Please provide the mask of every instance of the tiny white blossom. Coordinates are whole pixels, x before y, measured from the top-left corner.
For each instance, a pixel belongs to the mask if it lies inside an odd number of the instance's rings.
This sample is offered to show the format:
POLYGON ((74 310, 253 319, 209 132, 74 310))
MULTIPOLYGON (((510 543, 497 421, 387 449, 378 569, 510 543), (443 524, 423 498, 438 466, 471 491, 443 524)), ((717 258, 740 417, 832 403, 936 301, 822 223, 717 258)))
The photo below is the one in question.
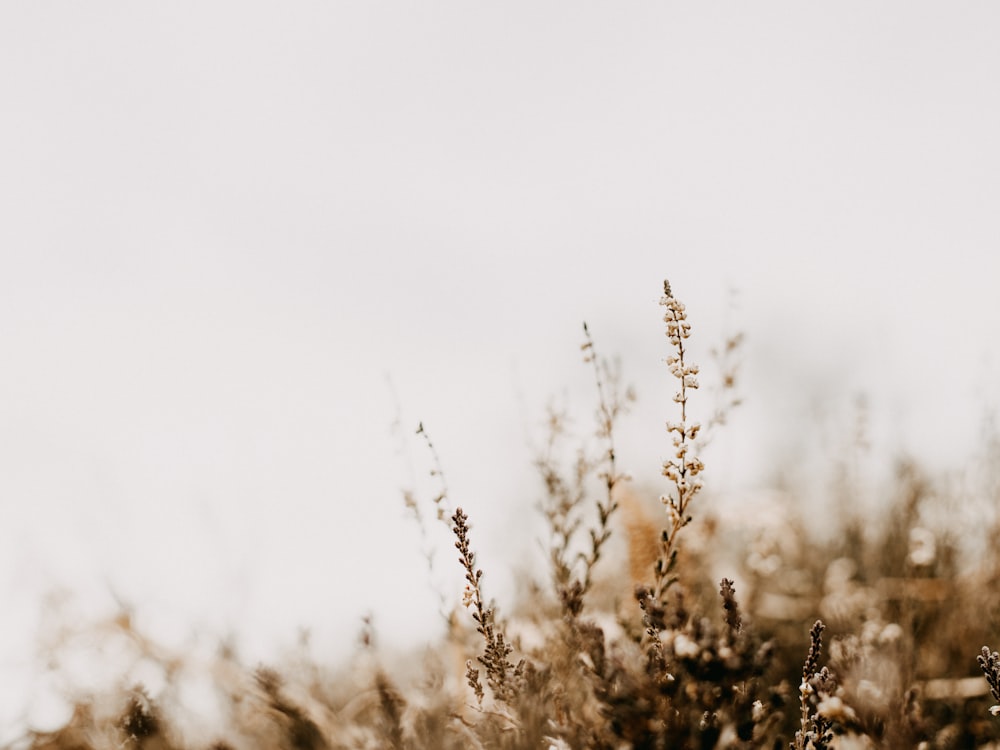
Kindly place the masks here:
POLYGON ((817 714, 832 721, 843 723, 851 721, 855 719, 856 715, 853 709, 849 706, 838 696, 827 696, 821 700, 817 706, 817 714))
POLYGON ((678 633, 673 640, 673 650, 675 655, 682 658, 692 658, 698 655, 701 650, 697 643, 683 633, 678 633))

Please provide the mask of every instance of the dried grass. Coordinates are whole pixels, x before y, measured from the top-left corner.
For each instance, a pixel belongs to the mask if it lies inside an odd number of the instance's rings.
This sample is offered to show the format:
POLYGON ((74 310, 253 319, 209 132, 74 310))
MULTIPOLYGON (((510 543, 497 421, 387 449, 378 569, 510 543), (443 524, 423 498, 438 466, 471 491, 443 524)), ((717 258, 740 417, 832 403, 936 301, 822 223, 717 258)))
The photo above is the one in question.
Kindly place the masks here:
MULTIPOLYGON (((330 748, 601 748, 936 748, 997 747, 1000 695, 1000 656, 981 645, 998 639, 1000 569, 996 522, 969 524, 941 509, 960 494, 947 477, 937 483, 912 464, 901 463, 881 517, 858 500, 859 487, 842 482, 845 509, 838 531, 816 540, 799 522, 792 507, 752 530, 712 511, 709 494, 702 496, 703 446, 740 400, 737 394, 740 335, 729 337, 718 351, 718 403, 703 427, 693 418, 699 370, 685 345, 692 332, 685 308, 665 283, 663 301, 677 414, 669 416, 661 507, 618 470, 615 439, 621 417, 634 400, 616 365, 599 355, 588 326, 581 349, 595 376, 596 428, 565 461, 571 437, 564 414, 550 412, 548 440, 535 461, 541 480, 549 569, 543 581, 525 581, 526 595, 506 611, 485 596, 484 568, 473 549, 472 522, 461 508, 452 509, 436 448, 420 425, 440 491, 426 502, 410 493, 405 499, 426 541, 428 523, 444 523, 453 535, 466 587, 440 603, 449 621, 447 637, 422 656, 388 658, 375 647, 375 629, 366 622, 358 659, 340 672, 310 664, 248 669, 223 649, 205 664, 156 648, 124 617, 96 629, 108 637, 123 637, 141 658, 161 666, 168 687, 155 694, 125 678, 109 690, 77 697, 72 719, 59 731, 25 736, 16 746, 35 750, 330 748), (169 687, 196 668, 213 682, 221 705, 218 726, 200 733, 188 731, 169 687), (718 565, 733 566, 720 581, 711 574, 718 565)), ((989 507, 997 505, 1000 473, 994 463, 981 472, 981 487, 960 491, 989 507)))

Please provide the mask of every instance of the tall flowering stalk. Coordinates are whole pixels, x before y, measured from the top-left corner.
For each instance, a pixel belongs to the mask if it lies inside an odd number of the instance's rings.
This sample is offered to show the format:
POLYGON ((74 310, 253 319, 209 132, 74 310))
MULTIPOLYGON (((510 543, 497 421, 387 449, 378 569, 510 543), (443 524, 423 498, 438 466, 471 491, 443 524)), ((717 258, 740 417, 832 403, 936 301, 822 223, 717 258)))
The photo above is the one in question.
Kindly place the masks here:
POLYGON ((833 722, 834 717, 845 719, 855 717, 853 709, 844 705, 842 700, 837 695, 837 680, 827 667, 819 668, 819 660, 822 649, 822 634, 826 627, 822 621, 816 620, 810 631, 810 647, 803 667, 802 678, 799 690, 800 698, 800 728, 790 746, 790 750, 829 750, 834 739, 833 722))
MULTIPOLYGON (((508 659, 513 649, 506 639, 502 628, 497 622, 495 608, 484 603, 480 581, 484 572, 476 566, 476 557, 470 546, 468 517, 459 506, 452 517, 453 529, 456 539, 455 546, 460 554, 459 559, 465 571, 466 584, 463 600, 464 606, 473 608, 472 616, 485 645, 484 653, 476 659, 486 668, 487 682, 495 697, 504 702, 509 702, 515 695, 517 682, 523 676, 524 660, 515 666, 508 659)), ((466 675, 467 681, 481 704, 485 694, 479 678, 479 669, 468 661, 466 675)))
POLYGON ((668 421, 666 427, 673 446, 673 455, 663 462, 662 472, 673 484, 672 492, 661 496, 661 501, 666 507, 669 523, 662 533, 660 541, 660 554, 655 566, 655 586, 652 593, 656 600, 661 600, 664 593, 676 580, 673 570, 676 564, 678 533, 693 520, 687 512, 691 501, 703 486, 699 475, 704 469, 703 463, 693 452, 693 443, 701 427, 699 422, 688 423, 687 404, 690 390, 699 388, 697 377, 699 367, 686 361, 685 341, 691 336, 685 306, 673 296, 669 282, 664 280, 664 294, 659 303, 666 309, 664 320, 667 325, 666 334, 674 351, 665 359, 672 376, 679 381, 679 389, 672 398, 680 406, 680 422, 668 421))

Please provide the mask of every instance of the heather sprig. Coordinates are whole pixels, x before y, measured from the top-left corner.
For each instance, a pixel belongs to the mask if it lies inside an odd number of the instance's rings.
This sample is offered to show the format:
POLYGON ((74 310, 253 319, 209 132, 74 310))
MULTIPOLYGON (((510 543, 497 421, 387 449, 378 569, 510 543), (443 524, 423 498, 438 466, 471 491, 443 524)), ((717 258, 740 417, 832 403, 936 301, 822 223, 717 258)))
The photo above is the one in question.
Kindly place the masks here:
POLYGON ((667 430, 671 437, 674 453, 662 464, 662 472, 673 484, 672 492, 660 497, 667 510, 668 523, 661 535, 660 554, 655 566, 655 580, 653 596, 659 600, 676 579, 672 574, 676 563, 678 533, 693 520, 688 512, 691 500, 703 487, 699 476, 705 467, 693 451, 693 443, 701 427, 699 422, 689 422, 687 408, 690 390, 698 389, 698 366, 687 361, 685 343, 691 334, 684 304, 674 297, 669 281, 664 280, 664 294, 659 303, 666 309, 664 317, 667 327, 666 335, 673 349, 666 361, 672 376, 679 382, 679 389, 672 398, 680 407, 680 422, 667 421, 667 430))
POLYGON ((575 538, 583 523, 580 509, 587 493, 587 481, 596 467, 583 449, 578 450, 569 474, 562 467, 556 457, 557 449, 565 434, 566 415, 550 405, 548 419, 548 440, 546 448, 534 462, 541 475, 546 491, 546 501, 540 506, 549 531, 548 552, 554 589, 561 600, 568 602, 575 577, 572 549, 575 538))
POLYGON ((735 595, 734 580, 723 578, 720 583, 720 594, 723 600, 723 606, 725 613, 725 619, 730 632, 730 636, 734 637, 739 634, 743 627, 742 618, 738 602, 735 595))
POLYGON ((581 584, 583 593, 588 591, 592 583, 592 571, 601 554, 601 549, 612 534, 608 523, 619 505, 614 496, 615 486, 627 477, 617 471, 614 429, 617 421, 626 410, 629 402, 634 401, 635 397, 631 387, 622 391, 620 387, 620 372, 612 367, 608 360, 598 357, 589 328, 584 321, 583 328, 586 341, 582 346, 584 353, 584 363, 592 363, 598 395, 598 436, 607 443, 604 457, 605 467, 598 475, 606 490, 604 498, 597 501, 598 522, 596 528, 589 529, 590 551, 582 556, 584 571, 581 584))
POLYGON ((549 406, 548 443, 535 462, 545 484, 547 498, 541 507, 550 531, 548 548, 555 590, 566 614, 575 618, 582 610, 585 597, 592 587, 594 569, 611 534, 611 520, 618 507, 615 487, 627 477, 617 470, 614 434, 617 423, 635 397, 631 388, 621 388, 620 367, 598 355, 588 325, 583 323, 585 340, 581 347, 585 364, 592 364, 597 393, 596 436, 603 446, 598 458, 585 445, 580 447, 570 469, 564 469, 557 459, 557 448, 566 435, 567 414, 549 406), (584 501, 592 493, 592 479, 598 479, 602 489, 595 502, 596 520, 585 527, 584 501), (587 538, 586 547, 576 540, 584 530, 587 538))
POLYGON ((827 750, 833 739, 833 722, 820 710, 821 700, 832 697, 836 689, 836 682, 831 672, 825 666, 820 670, 819 661, 822 650, 822 634, 826 627, 822 621, 817 620, 810 630, 810 646, 802 669, 802 680, 799 687, 800 705, 800 729, 796 732, 794 741, 790 746, 792 750, 827 750))
MULTIPOLYGON (((459 506, 452 517, 453 528, 456 538, 455 547, 460 552, 459 560, 465 571, 466 586, 463 601, 466 607, 473 607, 473 618, 477 625, 477 631, 483 638, 485 647, 483 654, 476 658, 485 667, 487 683, 496 698, 508 703, 516 694, 516 684, 523 672, 523 660, 516 666, 507 659, 514 649, 507 641, 502 629, 496 622, 495 607, 485 605, 480 582, 484 572, 476 566, 476 557, 470 546, 468 517, 459 506)), ((469 662, 466 675, 468 683, 480 701, 484 694, 479 679, 479 670, 469 662)))
POLYGON ((803 665, 802 677, 804 682, 808 682, 819 669, 819 660, 822 650, 822 634, 827 626, 820 620, 817 620, 810 629, 810 644, 806 659, 803 665))
POLYGON ((984 646, 981 651, 981 653, 977 658, 979 665, 983 672, 993 698, 998 704, 990 707, 990 712, 995 716, 1000 714, 1000 654, 995 651, 991 652, 988 647, 984 646))
MULTIPOLYGON (((437 547, 431 540, 431 530, 426 519, 416 492, 410 488, 402 492, 405 507, 409 510, 418 529, 422 545, 422 552, 438 604, 439 613, 446 621, 450 621, 450 610, 449 599, 441 588, 433 584, 437 547)), ((440 457, 427 429, 421 420, 415 434, 422 437, 431 458, 430 476, 436 481, 437 488, 431 500, 433 508, 433 518, 451 531, 449 493, 447 482, 440 457)))
POLYGON ((745 335, 741 332, 725 336, 721 347, 713 347, 709 353, 719 377, 717 384, 711 390, 715 402, 712 414, 703 427, 696 445, 697 451, 701 452, 708 446, 720 428, 728 424, 730 414, 744 402, 738 390, 741 350, 745 342, 745 335))
POLYGON ((432 499, 432 503, 435 509, 435 518, 440 522, 447 524, 447 520, 450 514, 448 499, 449 495, 444 473, 438 453, 429 434, 421 421, 416 432, 423 437, 432 458, 431 476, 436 477, 439 483, 439 491, 432 499))

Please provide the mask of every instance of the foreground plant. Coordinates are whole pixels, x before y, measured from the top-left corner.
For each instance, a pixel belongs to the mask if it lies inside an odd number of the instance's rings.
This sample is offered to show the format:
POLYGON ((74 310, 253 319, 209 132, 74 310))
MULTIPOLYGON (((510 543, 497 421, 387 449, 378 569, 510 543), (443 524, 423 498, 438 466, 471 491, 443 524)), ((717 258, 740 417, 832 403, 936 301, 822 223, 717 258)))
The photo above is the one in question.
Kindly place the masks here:
POLYGON ((810 630, 810 644, 802 672, 802 680, 799 687, 800 707, 800 727, 791 746, 792 750, 826 750, 832 746, 835 725, 844 726, 854 724, 856 719, 855 711, 844 702, 837 678, 828 667, 818 667, 822 649, 822 635, 827 626, 818 619, 810 630))
MULTIPOLYGON (((684 304, 674 297, 669 281, 664 279, 660 305, 666 309, 663 319, 667 325, 666 334, 673 351, 665 360, 672 375, 680 384, 672 399, 680 408, 680 421, 667 421, 666 427, 673 446, 673 453, 662 465, 662 474, 673 483, 672 491, 661 496, 660 501, 667 509, 667 525, 659 534, 659 553, 654 565, 654 579, 652 587, 638 586, 635 595, 643 614, 643 622, 648 643, 647 655, 652 668, 666 674, 666 665, 662 648, 662 633, 668 626, 665 595, 678 579, 676 573, 679 533, 693 521, 688 511, 692 498, 703 488, 699 476, 705 466, 693 452, 694 442, 700 429, 699 422, 688 423, 688 391, 698 388, 698 366, 687 361, 685 343, 691 331, 684 304)), ((674 616, 674 621, 679 622, 684 618, 674 616)))
MULTIPOLYGON (((456 539, 455 546, 459 551, 459 559, 465 571, 466 585, 463 602, 468 607, 473 607, 473 618, 485 645, 484 652, 477 659, 486 671, 487 684, 496 698, 506 703, 513 698, 524 669, 523 659, 516 667, 508 658, 513 649, 506 639, 503 630, 496 623, 495 607, 484 604, 480 581, 484 572, 476 566, 475 554, 470 548, 468 516, 458 507, 452 517, 456 539)), ((470 661, 467 665, 467 679, 481 705, 484 695, 478 669, 470 661)))
POLYGON ((808 653, 803 666, 802 681, 799 687, 800 705, 800 727, 791 746, 792 750, 806 750, 811 747, 817 750, 824 750, 829 747, 833 739, 832 722, 820 713, 818 708, 819 700, 829 694, 835 687, 832 675, 826 667, 819 669, 819 660, 822 649, 822 634, 826 626, 817 619, 810 631, 810 644, 808 653))
POLYGON ((685 341, 689 338, 691 328, 688 322, 685 305, 673 296, 670 283, 664 280, 664 294, 659 304, 666 309, 663 320, 667 325, 666 335, 673 349, 666 361, 672 375, 680 385, 673 398, 680 408, 680 421, 667 421, 667 428, 674 450, 673 455, 663 462, 662 472, 673 484, 672 492, 662 496, 661 501, 667 508, 668 525, 661 535, 661 552, 655 567, 655 578, 652 596, 657 601, 662 601, 663 595, 677 579, 673 574, 678 553, 677 544, 680 531, 690 524, 689 506, 693 498, 703 487, 699 477, 705 466, 693 451, 693 444, 701 427, 700 422, 688 422, 688 408, 689 391, 699 388, 698 378, 699 367, 686 359, 685 341))

